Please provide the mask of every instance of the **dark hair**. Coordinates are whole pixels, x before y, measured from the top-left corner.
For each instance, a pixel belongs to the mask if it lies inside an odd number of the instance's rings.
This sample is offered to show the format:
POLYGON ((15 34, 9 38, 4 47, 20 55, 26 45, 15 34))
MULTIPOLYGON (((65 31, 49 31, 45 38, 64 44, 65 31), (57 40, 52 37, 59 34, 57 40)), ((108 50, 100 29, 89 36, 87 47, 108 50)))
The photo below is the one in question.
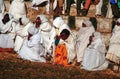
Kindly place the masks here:
POLYGON ((90 17, 90 19, 89 19, 93 25, 96 31, 97 29, 97 19, 94 17, 90 17))
POLYGON ((53 18, 54 21, 57 17, 61 17, 58 15, 54 15, 53 18))
POLYGON ((64 34, 69 36, 70 35, 70 31, 67 29, 63 29, 61 33, 59 34, 66 33, 64 34))

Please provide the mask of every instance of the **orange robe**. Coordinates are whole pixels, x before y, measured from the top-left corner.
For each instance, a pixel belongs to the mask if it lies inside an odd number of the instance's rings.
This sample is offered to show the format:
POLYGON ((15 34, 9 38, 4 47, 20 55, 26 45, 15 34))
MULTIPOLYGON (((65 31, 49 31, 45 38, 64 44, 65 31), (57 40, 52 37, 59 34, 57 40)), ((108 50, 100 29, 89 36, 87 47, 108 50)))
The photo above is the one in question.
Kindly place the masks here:
POLYGON ((55 64, 59 64, 65 66, 69 65, 68 64, 67 54, 67 50, 65 44, 60 44, 56 46, 55 51, 55 57, 54 62, 55 64))

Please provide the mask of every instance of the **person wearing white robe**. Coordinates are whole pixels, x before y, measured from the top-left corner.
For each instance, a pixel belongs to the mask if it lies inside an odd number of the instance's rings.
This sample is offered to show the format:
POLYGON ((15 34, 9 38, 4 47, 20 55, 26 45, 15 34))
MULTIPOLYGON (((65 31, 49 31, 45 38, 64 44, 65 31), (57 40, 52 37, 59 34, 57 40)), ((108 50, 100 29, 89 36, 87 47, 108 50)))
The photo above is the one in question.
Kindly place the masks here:
POLYGON ((45 50, 44 47, 43 40, 40 34, 38 29, 36 27, 32 26, 28 28, 28 32, 31 36, 31 37, 25 40, 21 49, 19 53, 18 53, 20 57, 26 60, 28 60, 36 62, 46 62, 45 56, 46 56, 45 50))
POLYGON ((67 53, 68 57, 68 63, 70 63, 74 62, 75 56, 76 58, 75 44, 75 36, 72 31, 71 31, 69 27, 65 22, 62 17, 57 17, 53 20, 53 24, 56 29, 56 37, 58 35, 59 36, 63 29, 66 29, 70 31, 70 35, 64 43, 66 44, 66 46, 68 54, 67 53))
POLYGON ((93 34, 91 33, 95 32, 95 30, 91 22, 89 21, 91 20, 85 19, 82 24, 82 26, 79 31, 76 38, 76 42, 75 46, 77 55, 77 63, 79 63, 78 66, 82 61, 84 52, 87 47, 87 46, 89 42, 89 37, 93 34))
POLYGON ((105 54, 107 51, 105 47, 105 45, 102 39, 100 32, 94 32, 91 39, 91 44, 85 49, 83 57, 82 65, 82 69, 89 70, 90 71, 103 70, 107 68, 108 67, 108 63, 105 58, 105 54))
POLYGON ((9 21, 4 24, 3 19, 2 20, 0 20, 0 32, 2 33, 0 34, 0 47, 2 47, 2 48, 13 48, 14 47, 14 38, 15 38, 15 26, 16 26, 16 20, 13 17, 12 15, 7 13, 7 14, 5 14, 4 19, 6 17, 7 20, 9 18, 9 21), (7 15, 7 16, 6 16, 7 15))
POLYGON ((17 21, 18 19, 19 21, 19 17, 20 18, 23 16, 27 16, 26 5, 24 1, 25 0, 13 0, 10 6, 9 13, 11 13, 17 21))
POLYGON ((50 54, 52 54, 52 50, 51 47, 52 47, 55 40, 55 36, 56 34, 55 29, 56 28, 52 27, 47 18, 45 15, 42 14, 37 16, 38 17, 40 17, 41 21, 40 28, 39 26, 39 31, 41 34, 44 40, 45 48, 47 53, 48 52, 50 54))
POLYGON ((119 63, 120 59, 120 17, 118 20, 117 18, 116 24, 112 32, 112 35, 110 39, 109 48, 107 53, 106 56, 107 59, 116 63, 119 63))
POLYGON ((29 19, 27 17, 23 16, 23 17, 19 19, 19 22, 16 26, 15 32, 16 34, 15 43, 14 47, 14 51, 17 53, 19 53, 19 49, 20 50, 24 40, 27 38, 28 34, 27 29, 31 26, 33 26, 33 22, 32 24, 29 19))
POLYGON ((0 15, 1 13, 4 14, 6 7, 4 1, 5 0, 0 0, 0 15))

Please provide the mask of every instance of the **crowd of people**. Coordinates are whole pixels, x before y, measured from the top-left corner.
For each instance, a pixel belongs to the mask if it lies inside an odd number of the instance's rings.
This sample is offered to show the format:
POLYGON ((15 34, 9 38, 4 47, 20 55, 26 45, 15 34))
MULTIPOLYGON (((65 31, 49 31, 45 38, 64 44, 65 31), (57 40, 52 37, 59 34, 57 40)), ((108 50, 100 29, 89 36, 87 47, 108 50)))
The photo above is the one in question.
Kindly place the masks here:
MULTIPOLYGON (((43 62, 41 63, 51 62, 56 65, 69 66, 73 65, 80 66, 81 69, 89 70, 90 71, 103 70, 107 68, 110 62, 111 61, 112 61, 119 64, 120 60, 119 44, 120 38, 119 40, 120 18, 117 19, 116 22, 115 26, 112 31, 112 35, 110 39, 109 49, 107 50, 101 36, 101 33, 96 30, 97 28, 91 21, 90 19, 84 19, 80 28, 76 36, 71 29, 65 21, 60 15, 56 15, 55 14, 51 25, 49 20, 46 16, 45 14, 38 14, 34 22, 30 21, 31 20, 27 17, 27 13, 25 4, 24 0, 13 0, 10 5, 10 8, 8 12, 5 12, 5 5, 4 0, 0 0, 0 51, 2 52, 7 51, 11 52, 15 52, 20 58, 34 62, 43 62), (17 5, 22 5, 20 6, 17 5)), ((39 4, 34 3, 39 0, 33 0, 32 7, 30 8, 37 8, 39 4)), ((102 0, 99 1, 100 5, 102 0)), ((96 2, 94 3, 99 3, 95 0, 96 2)), ((46 4, 46 0, 42 0, 45 1, 46 4)), ((90 0, 86 0, 86 2, 88 1, 90 0)), ((87 3, 83 4, 86 5, 86 4, 87 3)), ((59 8, 61 8, 60 5, 59 8)), ((79 14, 79 9, 78 12, 79 14)), ((95 14, 98 15, 100 14, 95 14)))

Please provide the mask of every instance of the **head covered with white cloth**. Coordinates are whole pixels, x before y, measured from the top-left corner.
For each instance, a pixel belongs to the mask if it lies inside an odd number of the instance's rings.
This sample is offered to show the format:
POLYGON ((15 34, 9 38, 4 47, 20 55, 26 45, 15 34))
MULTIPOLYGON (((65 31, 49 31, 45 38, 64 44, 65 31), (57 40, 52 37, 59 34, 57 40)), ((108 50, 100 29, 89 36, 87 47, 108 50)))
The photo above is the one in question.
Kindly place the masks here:
POLYGON ((76 38, 76 45, 75 46, 77 54, 77 62, 81 62, 83 57, 84 51, 87 47, 87 46, 89 43, 89 38, 95 31, 95 30, 90 20, 89 19, 85 19, 82 24, 82 28, 81 26, 80 29, 76 38))
POLYGON ((58 32, 59 35, 63 29, 66 29, 70 31, 71 32, 70 28, 69 27, 65 22, 62 17, 57 17, 53 20, 53 24, 55 28, 59 30, 59 34, 58 32))

